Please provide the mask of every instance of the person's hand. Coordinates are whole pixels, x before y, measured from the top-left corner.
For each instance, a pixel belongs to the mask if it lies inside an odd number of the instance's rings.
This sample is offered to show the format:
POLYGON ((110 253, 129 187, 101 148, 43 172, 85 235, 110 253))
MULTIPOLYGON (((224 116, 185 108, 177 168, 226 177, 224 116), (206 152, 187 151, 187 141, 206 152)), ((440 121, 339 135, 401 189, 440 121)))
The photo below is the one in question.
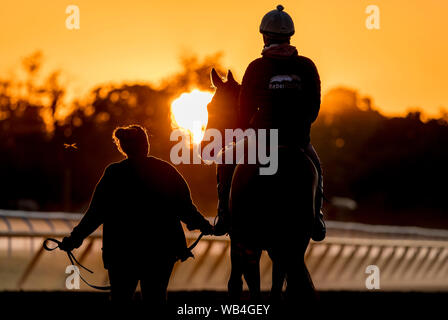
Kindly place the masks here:
POLYGON ((214 228, 214 235, 219 236, 221 236, 226 234, 229 232, 229 228, 224 218, 220 216, 214 228))
POLYGON ((191 258, 195 258, 194 257, 193 253, 189 250, 187 249, 189 248, 185 248, 182 252, 177 258, 178 259, 182 261, 180 262, 183 262, 187 260, 187 259, 191 257, 191 258))
POLYGON ((79 247, 82 243, 82 242, 80 243, 76 241, 70 236, 68 237, 64 237, 60 245, 59 246, 60 249, 67 252, 79 247))
POLYGON ((214 229, 212 225, 209 223, 205 224, 204 225, 200 230, 204 235, 210 235, 214 233, 214 229))

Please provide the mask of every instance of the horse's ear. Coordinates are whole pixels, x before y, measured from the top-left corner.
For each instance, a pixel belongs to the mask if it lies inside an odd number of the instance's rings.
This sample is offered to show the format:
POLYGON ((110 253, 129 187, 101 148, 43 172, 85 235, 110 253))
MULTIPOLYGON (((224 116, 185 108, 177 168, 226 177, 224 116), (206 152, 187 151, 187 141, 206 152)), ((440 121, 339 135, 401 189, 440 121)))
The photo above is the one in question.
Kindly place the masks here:
POLYGON ((218 74, 214 68, 212 68, 211 73, 211 81, 213 86, 218 87, 223 84, 223 82, 221 78, 218 74))
POLYGON ((236 80, 235 80, 233 75, 231 71, 230 70, 229 68, 227 76, 227 81, 230 82, 236 82, 236 80))

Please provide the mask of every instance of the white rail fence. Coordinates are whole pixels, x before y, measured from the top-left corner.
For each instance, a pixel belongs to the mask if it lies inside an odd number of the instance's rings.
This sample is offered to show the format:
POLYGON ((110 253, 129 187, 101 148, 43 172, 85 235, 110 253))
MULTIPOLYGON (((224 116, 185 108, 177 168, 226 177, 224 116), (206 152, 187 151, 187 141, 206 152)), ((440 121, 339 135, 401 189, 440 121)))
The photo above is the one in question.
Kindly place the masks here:
MULTIPOLYGON (((377 226, 354 223, 328 221, 328 239, 319 243, 311 242, 306 254, 306 262, 317 289, 324 290, 366 290, 366 266, 376 265, 380 271, 380 290, 427 291, 448 291, 448 230, 428 229, 413 227, 377 226)), ((83 215, 77 214, 32 212, 0 210, 0 290, 65 290, 66 268, 69 263, 64 252, 47 252, 41 248, 43 240, 48 237, 61 238, 69 233, 83 215)), ((226 284, 230 271, 230 260, 229 255, 230 243, 228 237, 206 236, 194 250, 196 258, 175 265, 170 283, 170 290, 226 290, 226 284)), ((98 231, 86 240, 81 248, 74 252, 79 261, 95 271, 94 275, 86 274, 87 279, 97 284, 108 283, 107 272, 102 268, 101 253, 101 236, 98 231)), ((267 255, 263 254, 260 264, 262 279, 262 288, 266 290, 270 289, 272 265, 267 255)), ((195 233, 187 233, 188 240, 193 241, 199 235, 195 233)), ((81 290, 91 290, 82 283, 81 290)))

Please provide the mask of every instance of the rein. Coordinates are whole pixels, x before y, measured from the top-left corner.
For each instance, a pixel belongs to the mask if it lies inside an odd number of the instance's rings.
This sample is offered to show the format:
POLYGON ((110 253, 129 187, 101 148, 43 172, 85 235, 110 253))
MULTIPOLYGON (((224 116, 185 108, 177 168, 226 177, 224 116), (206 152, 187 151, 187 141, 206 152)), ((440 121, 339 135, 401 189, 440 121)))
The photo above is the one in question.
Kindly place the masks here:
MULTIPOLYGON (((47 251, 52 251, 60 247, 62 243, 58 240, 53 238, 46 238, 43 243, 43 248, 47 251), (48 242, 52 242, 57 245, 53 247, 48 247, 48 242)), ((65 251, 69 260, 72 265, 77 265, 85 270, 93 275, 94 272, 83 265, 79 262, 71 251, 65 251)), ((105 286, 98 286, 90 283, 83 277, 78 270, 78 274, 80 278, 85 284, 94 289, 106 291, 111 289, 111 285, 105 286)), ((202 232, 197 239, 188 247, 188 251, 191 252, 197 245, 204 235, 202 232)))

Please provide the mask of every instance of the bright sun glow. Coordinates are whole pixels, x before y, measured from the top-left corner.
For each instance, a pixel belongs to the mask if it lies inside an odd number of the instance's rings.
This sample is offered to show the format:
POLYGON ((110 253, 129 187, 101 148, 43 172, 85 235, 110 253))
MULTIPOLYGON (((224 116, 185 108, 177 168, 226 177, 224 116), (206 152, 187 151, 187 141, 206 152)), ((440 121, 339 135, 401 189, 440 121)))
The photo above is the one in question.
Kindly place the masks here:
POLYGON ((197 144, 200 143, 204 135, 208 120, 207 104, 212 100, 213 94, 208 92, 202 92, 198 90, 194 90, 189 93, 183 93, 171 103, 171 113, 172 127, 177 129, 178 128, 182 129, 189 135, 192 142, 197 144))

